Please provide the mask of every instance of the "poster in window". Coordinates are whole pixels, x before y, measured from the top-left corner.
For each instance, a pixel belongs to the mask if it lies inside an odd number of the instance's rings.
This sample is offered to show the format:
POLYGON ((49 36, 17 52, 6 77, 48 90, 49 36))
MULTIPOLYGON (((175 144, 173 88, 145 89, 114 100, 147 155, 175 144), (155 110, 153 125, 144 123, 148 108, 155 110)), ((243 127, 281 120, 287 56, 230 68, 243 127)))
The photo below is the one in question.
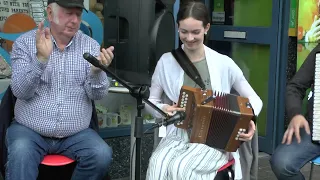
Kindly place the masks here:
POLYGON ((298 14, 298 41, 301 42, 319 42, 320 38, 320 17, 319 10, 320 0, 301 0, 299 1, 298 14))

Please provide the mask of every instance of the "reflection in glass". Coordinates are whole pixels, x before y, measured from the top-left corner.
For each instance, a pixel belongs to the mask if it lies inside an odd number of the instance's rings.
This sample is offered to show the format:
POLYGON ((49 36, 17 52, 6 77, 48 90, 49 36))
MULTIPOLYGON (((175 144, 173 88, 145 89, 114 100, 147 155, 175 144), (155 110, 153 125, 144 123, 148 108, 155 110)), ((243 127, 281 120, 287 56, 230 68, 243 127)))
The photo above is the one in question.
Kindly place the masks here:
POLYGON ((261 45, 241 43, 234 42, 216 41, 210 41, 208 46, 220 53, 227 55, 232 58, 235 62, 242 70, 246 78, 250 84, 262 100, 263 102, 263 108, 257 119, 258 129, 259 136, 266 136, 267 118, 268 94, 269 69, 270 53, 270 47, 267 45, 261 45))
POLYGON ((254 27, 258 26, 267 27, 271 26, 272 22, 272 0, 212 0, 210 5, 212 13, 212 24, 240 26, 254 27))

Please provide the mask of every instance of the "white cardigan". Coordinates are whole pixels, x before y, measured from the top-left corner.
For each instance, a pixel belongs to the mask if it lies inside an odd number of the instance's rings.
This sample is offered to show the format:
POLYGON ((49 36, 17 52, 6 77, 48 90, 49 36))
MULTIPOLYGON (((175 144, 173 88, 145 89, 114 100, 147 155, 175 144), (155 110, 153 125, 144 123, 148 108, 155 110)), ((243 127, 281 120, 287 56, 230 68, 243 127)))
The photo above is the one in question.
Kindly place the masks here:
MULTIPOLYGON (((230 93, 232 87, 242 96, 248 98, 257 116, 259 114, 262 108, 263 104, 259 96, 255 92, 245 78, 241 70, 235 63, 232 59, 215 51, 204 45, 206 60, 208 66, 212 89, 221 92, 230 93)), ((161 101, 162 94, 165 93, 168 98, 177 104, 181 87, 182 87, 184 78, 184 72, 183 70, 170 52, 162 55, 158 62, 153 75, 150 89, 150 93, 149 100, 159 107, 161 110, 164 105, 161 101)), ((242 178, 241 168, 238 151, 232 154, 235 159, 235 174, 238 180, 242 178)), ((151 106, 146 105, 146 109, 156 117, 161 118, 162 116, 150 107, 151 106)), ((167 134, 170 134, 176 127, 173 125, 169 125, 167 128, 167 134)))

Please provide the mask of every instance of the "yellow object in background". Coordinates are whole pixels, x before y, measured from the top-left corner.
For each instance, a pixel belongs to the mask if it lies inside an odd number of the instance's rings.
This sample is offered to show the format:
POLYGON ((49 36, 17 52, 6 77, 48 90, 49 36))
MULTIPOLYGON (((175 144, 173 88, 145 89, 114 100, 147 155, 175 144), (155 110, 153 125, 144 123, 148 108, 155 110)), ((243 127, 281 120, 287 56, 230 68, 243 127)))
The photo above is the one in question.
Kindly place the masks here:
POLYGON ((298 12, 298 41, 301 42, 316 42, 314 37, 312 37, 312 34, 314 34, 317 32, 313 33, 314 29, 318 26, 313 25, 314 22, 318 19, 319 13, 318 7, 320 0, 301 0, 299 1, 298 12), (310 38, 311 39, 306 39, 307 34, 308 32, 311 33, 310 38))

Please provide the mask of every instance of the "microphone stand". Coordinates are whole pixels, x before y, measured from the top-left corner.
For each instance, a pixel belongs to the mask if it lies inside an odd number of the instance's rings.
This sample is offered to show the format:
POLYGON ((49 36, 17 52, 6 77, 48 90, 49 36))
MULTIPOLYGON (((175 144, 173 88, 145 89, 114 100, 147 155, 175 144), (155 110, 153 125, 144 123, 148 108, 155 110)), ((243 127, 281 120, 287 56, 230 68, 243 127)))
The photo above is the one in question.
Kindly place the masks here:
MULTIPOLYGON (((129 85, 123 80, 116 75, 116 74, 109 70, 106 66, 101 64, 102 63, 95 58, 95 57, 88 53, 83 53, 83 57, 93 65, 99 68, 109 75, 126 88, 128 89, 130 94, 135 98, 136 98, 137 104, 137 114, 135 118, 134 135, 136 139, 136 143, 135 150, 136 154, 135 165, 135 180, 141 180, 141 139, 143 135, 143 123, 142 110, 145 106, 144 107, 143 101, 149 105, 167 119, 170 117, 155 105, 151 102, 148 100, 149 96, 149 89, 146 85, 138 87, 133 87, 129 85)), ((131 157, 131 152, 130 155, 131 157)))

